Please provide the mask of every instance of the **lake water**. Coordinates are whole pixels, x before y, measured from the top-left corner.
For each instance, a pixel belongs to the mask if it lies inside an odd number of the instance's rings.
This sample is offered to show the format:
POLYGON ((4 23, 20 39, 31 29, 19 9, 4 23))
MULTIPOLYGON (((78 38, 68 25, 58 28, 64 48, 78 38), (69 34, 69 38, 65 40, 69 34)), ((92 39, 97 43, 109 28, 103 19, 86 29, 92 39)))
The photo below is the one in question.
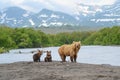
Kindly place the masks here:
MULTIPOLYGON (((120 66, 120 46, 82 46, 78 54, 77 62, 82 63, 98 64, 108 64, 118 66, 120 66)), ((0 55, 0 64, 11 63, 21 61, 33 61, 32 57, 34 53, 32 55, 31 51, 34 51, 38 49, 43 50, 50 50, 52 51, 51 55, 52 53, 52 59, 57 61, 61 61, 61 60, 58 53, 58 48, 60 47, 48 47, 46 48, 40 48, 24 49, 20 49, 10 50, 10 52, 9 53, 1 54, 0 55), (22 53, 19 53, 20 52, 22 53)), ((46 54, 43 54, 41 57, 41 61, 43 61, 46 54)), ((67 61, 70 61, 69 57, 67 57, 67 61)))

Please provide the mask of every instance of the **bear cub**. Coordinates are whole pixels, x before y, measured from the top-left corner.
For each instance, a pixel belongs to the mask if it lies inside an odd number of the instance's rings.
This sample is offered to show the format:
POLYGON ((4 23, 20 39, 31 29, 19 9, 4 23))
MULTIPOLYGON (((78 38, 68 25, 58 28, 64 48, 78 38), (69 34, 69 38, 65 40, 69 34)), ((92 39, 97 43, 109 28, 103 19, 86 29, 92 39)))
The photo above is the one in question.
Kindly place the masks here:
POLYGON ((38 62, 39 61, 40 63, 40 58, 43 53, 43 51, 38 50, 38 52, 37 53, 33 55, 33 60, 34 62, 38 62))
POLYGON ((52 62, 52 60, 51 51, 47 51, 46 57, 45 57, 44 61, 47 62, 52 62))

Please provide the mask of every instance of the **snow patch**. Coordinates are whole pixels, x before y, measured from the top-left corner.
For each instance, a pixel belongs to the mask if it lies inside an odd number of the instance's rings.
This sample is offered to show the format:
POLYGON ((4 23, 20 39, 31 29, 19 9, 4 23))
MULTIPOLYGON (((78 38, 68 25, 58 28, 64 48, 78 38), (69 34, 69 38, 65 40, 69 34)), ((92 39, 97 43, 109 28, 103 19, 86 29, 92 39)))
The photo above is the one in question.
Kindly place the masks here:
POLYGON ((84 12, 88 13, 89 12, 88 9, 90 7, 86 6, 78 6, 78 11, 81 12, 79 11, 84 12))
POLYGON ((81 15, 86 16, 88 15, 84 13, 81 15))
POLYGON ((14 21, 14 24, 16 24, 16 20, 12 20, 14 21))
POLYGON ((2 14, 1 18, 1 22, 0 23, 4 23, 5 22, 5 18, 6 14, 5 12, 4 14, 2 14))
POLYGON ((112 14, 106 14, 103 16, 109 16, 107 17, 114 16, 120 16, 120 15, 115 14, 111 13, 112 14))
POLYGON ((120 20, 120 18, 118 19, 99 19, 95 22, 107 22, 111 21, 111 22, 120 20))
POLYGON ((27 14, 23 14, 23 17, 28 17, 30 15, 26 13, 27 14))
POLYGON ((77 20, 79 20, 79 17, 77 16, 74 18, 77 20))
POLYGON ((23 17, 28 17, 30 13, 28 10, 24 15, 23 13, 23 17))
POLYGON ((50 25, 55 25, 62 26, 64 24, 60 22, 51 22, 50 25))
POLYGON ((30 21, 31 25, 35 25, 35 23, 31 20, 33 19, 29 19, 29 23, 30 21))
POLYGON ((52 13, 51 18, 60 18, 58 15, 53 14, 52 13))
POLYGON ((95 14, 96 12, 96 10, 89 10, 89 7, 87 6, 78 6, 77 10, 75 11, 77 11, 76 14, 80 15, 80 12, 87 14, 95 14))
POLYGON ((113 19, 91 19, 91 21, 96 21, 96 23, 99 22, 109 22, 120 21, 120 18, 115 19, 117 18, 113 19))
POLYGON ((46 23, 46 21, 44 20, 42 20, 42 23, 46 23))
POLYGON ((6 13, 4 13, 3 15, 2 13, 1 19, 3 19, 6 15, 6 13))
POLYGON ((93 21, 93 22, 97 20, 93 19, 89 20, 92 21, 93 21))
POLYGON ((43 14, 38 17, 44 17, 45 18, 49 16, 45 14, 43 14))
POLYGON ((48 27, 47 23, 42 23, 41 26, 48 27))
POLYGON ((102 9, 98 8, 97 10, 96 8, 96 12, 102 12, 102 9))
POLYGON ((29 27, 26 25, 22 26, 25 27, 29 27))

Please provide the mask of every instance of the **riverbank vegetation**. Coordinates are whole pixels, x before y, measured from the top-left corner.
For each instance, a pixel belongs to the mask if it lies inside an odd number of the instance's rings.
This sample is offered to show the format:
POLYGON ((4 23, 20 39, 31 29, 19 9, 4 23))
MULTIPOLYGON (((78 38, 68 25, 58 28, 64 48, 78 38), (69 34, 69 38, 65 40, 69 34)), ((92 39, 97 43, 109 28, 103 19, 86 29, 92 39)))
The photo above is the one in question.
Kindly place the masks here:
POLYGON ((82 43, 82 45, 120 45, 120 27, 118 26, 104 28, 98 31, 92 31, 76 32, 65 32, 54 34, 46 34, 40 30, 31 28, 12 28, 5 26, 0 26, 0 52, 4 51, 4 49, 22 48, 33 48, 40 47, 55 46, 59 46, 63 44, 69 44, 73 42, 71 41, 81 41, 82 43))

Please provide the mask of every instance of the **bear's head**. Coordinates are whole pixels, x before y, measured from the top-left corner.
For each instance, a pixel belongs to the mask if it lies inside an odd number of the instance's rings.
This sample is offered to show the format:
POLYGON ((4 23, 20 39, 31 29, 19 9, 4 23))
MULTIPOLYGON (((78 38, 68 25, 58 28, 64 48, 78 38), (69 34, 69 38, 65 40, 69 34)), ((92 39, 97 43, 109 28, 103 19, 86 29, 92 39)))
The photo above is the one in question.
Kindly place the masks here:
POLYGON ((51 56, 51 51, 47 51, 47 55, 45 56, 51 56))
POLYGON ((81 46, 81 41, 75 42, 74 40, 73 43, 75 47, 76 51, 80 51, 79 50, 81 46))
POLYGON ((43 53, 43 51, 42 50, 38 50, 37 54, 39 55, 37 56, 41 56, 43 53))

